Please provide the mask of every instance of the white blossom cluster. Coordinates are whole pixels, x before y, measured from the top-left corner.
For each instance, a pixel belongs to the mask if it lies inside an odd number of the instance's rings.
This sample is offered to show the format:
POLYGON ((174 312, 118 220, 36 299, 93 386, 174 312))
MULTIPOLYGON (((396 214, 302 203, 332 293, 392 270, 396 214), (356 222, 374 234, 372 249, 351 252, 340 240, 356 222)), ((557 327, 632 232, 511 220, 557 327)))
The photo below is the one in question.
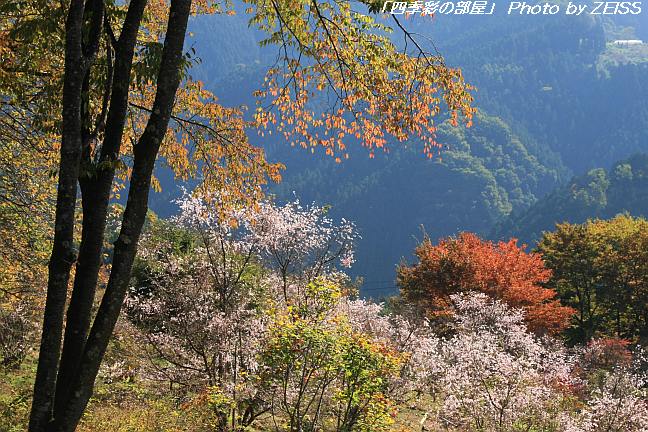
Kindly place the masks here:
POLYGON ((25 303, 20 302, 6 306, 0 303, 0 366, 9 367, 17 367, 24 359, 28 352, 30 339, 34 330, 34 326, 30 318, 30 311, 25 303))
POLYGON ((336 225, 328 216, 325 208, 314 206, 302 207, 297 200, 280 207, 268 202, 261 203, 257 209, 218 211, 218 204, 185 194, 179 202, 180 212, 172 221, 173 228, 183 230, 196 240, 189 253, 178 253, 172 236, 151 232, 145 234, 139 254, 142 260, 153 263, 156 269, 148 288, 134 286, 126 305, 130 318, 142 331, 151 358, 159 358, 163 361, 151 362, 148 376, 190 386, 217 385, 231 392, 242 385, 241 378, 255 374, 257 357, 265 332, 267 317, 257 303, 261 301, 286 303, 285 296, 295 298, 306 283, 323 274, 339 280, 346 276, 337 272, 336 267, 349 267, 353 261, 353 245, 358 237, 353 224, 345 220, 336 225))

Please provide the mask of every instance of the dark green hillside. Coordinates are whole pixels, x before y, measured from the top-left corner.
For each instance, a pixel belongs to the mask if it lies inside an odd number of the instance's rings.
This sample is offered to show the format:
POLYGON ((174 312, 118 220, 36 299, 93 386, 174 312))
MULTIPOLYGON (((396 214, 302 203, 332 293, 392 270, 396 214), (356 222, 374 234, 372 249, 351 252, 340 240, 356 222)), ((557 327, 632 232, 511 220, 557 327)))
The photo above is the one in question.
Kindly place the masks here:
MULTIPOLYGON (((606 27, 610 32, 621 27, 591 16, 576 17, 572 16, 535 17, 499 16, 489 20, 472 18, 473 26, 467 31, 461 31, 461 19, 441 17, 431 25, 419 24, 421 32, 428 29, 440 50, 450 62, 461 67, 466 77, 478 87, 477 104, 489 112, 502 118, 560 155, 563 163, 577 174, 598 166, 606 166, 612 161, 622 159, 645 149, 648 141, 648 111, 644 102, 648 97, 648 66, 642 53, 644 48, 616 48, 606 44, 606 27)), ((634 28, 626 32, 627 37, 637 37, 634 28)))
MULTIPOLYGON (((619 48, 605 42, 619 37, 634 38, 643 36, 648 26, 644 17, 618 17, 602 20, 594 16, 509 16, 499 11, 495 16, 438 16, 434 18, 412 18, 405 23, 431 50, 433 44, 451 65, 461 67, 468 81, 476 86, 476 105, 490 114, 504 119, 524 141, 537 142, 544 153, 559 155, 556 166, 562 164, 577 174, 645 150, 648 139, 648 110, 643 101, 648 99, 648 66, 645 46, 619 48)), ((218 16, 207 19, 196 19, 193 43, 202 54, 203 63, 199 68, 199 75, 223 100, 251 104, 250 93, 261 80, 260 65, 274 62, 277 50, 260 48, 254 43, 259 39, 253 30, 232 32, 232 26, 242 30, 247 25, 240 16, 218 16)))
POLYGON ((536 203, 525 211, 514 214, 495 229, 493 236, 503 238, 514 236, 529 242, 537 241, 543 230, 551 230, 557 222, 581 223, 590 218, 601 218, 606 219, 625 212, 635 216, 648 216, 648 154, 638 154, 630 158, 616 163, 608 171, 600 168, 591 170, 585 175, 574 178, 566 185, 559 188, 536 203))

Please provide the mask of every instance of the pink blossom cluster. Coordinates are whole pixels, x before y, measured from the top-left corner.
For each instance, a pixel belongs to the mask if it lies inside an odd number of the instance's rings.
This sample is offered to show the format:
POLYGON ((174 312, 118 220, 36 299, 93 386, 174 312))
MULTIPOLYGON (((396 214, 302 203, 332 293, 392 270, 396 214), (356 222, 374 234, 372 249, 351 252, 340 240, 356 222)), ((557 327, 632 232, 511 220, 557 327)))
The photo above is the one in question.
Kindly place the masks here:
POLYGON ((394 395, 405 401, 414 394, 418 398, 426 394, 434 400, 433 407, 419 406, 425 413, 425 423, 432 429, 440 427, 444 430, 461 431, 471 430, 508 431, 518 428, 571 432, 618 431, 638 432, 648 430, 648 412, 645 365, 642 353, 636 353, 632 365, 620 364, 608 371, 598 369, 590 370, 593 375, 582 377, 583 363, 592 357, 591 351, 601 351, 596 342, 583 350, 568 350, 557 340, 538 337, 527 330, 523 320, 523 312, 479 293, 453 295, 454 314, 450 324, 451 334, 444 337, 437 337, 425 321, 413 322, 397 315, 384 313, 382 305, 362 300, 344 300, 340 306, 354 328, 390 343, 408 356, 399 379, 393 383, 394 395))

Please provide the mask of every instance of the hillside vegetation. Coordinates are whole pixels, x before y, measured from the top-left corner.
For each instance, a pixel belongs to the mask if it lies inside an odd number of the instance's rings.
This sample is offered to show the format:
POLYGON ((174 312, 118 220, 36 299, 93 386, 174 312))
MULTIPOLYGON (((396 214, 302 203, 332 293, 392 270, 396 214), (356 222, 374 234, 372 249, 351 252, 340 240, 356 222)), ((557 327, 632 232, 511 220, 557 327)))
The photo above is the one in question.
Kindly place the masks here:
POLYGON ((648 64, 644 45, 618 46, 615 39, 648 39, 648 17, 448 15, 397 17, 380 12, 385 0, 225 0, 2 0, 0 10, 0 432, 647 432, 648 424, 648 64))
POLYGON ((513 215, 499 225, 493 233, 495 237, 507 238, 511 236, 517 237, 528 243, 533 243, 541 237, 542 232, 552 230, 555 224, 563 222, 582 223, 591 218, 607 219, 623 213, 644 217, 648 215, 648 155, 638 154, 616 163, 608 170, 601 168, 590 170, 587 174, 573 178, 570 182, 540 200, 525 211, 513 215))

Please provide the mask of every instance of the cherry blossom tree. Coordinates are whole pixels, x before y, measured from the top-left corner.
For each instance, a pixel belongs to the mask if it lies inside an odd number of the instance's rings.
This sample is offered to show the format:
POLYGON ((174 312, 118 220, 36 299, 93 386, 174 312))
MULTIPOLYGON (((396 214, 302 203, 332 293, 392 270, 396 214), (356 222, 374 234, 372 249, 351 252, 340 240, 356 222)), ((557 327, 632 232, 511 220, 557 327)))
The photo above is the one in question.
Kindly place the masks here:
POLYGON ((218 202, 186 196, 180 201, 180 214, 169 222, 153 221, 145 234, 128 301, 128 316, 141 335, 144 351, 148 357, 145 377, 173 382, 176 387, 202 391, 216 416, 218 430, 233 431, 262 422, 265 427, 297 431, 309 429, 377 431, 390 429, 396 407, 406 404, 421 413, 421 424, 448 431, 494 431, 537 430, 561 432, 644 431, 648 426, 648 412, 644 355, 621 340, 595 340, 585 347, 569 349, 551 335, 538 335, 528 318, 529 308, 512 306, 506 299, 498 299, 477 291, 458 292, 447 296, 447 325, 441 335, 427 318, 357 297, 352 282, 342 270, 353 262, 353 244, 358 237, 353 224, 344 220, 335 224, 324 207, 301 205, 298 200, 281 206, 265 201, 256 208, 224 211, 218 202))
POLYGON ((551 431, 562 396, 557 389, 570 382, 570 360, 563 350, 557 350, 547 343, 528 332, 522 311, 510 308, 498 300, 491 300, 484 293, 452 294, 451 299, 455 313, 453 325, 455 335, 441 343, 438 356, 433 359, 441 363, 442 370, 438 377, 437 392, 442 397, 436 419, 449 430, 478 430, 501 431, 538 429, 551 431))
POLYGON ((402 354, 399 374, 390 379, 389 396, 402 403, 414 401, 422 394, 430 391, 440 371, 439 362, 435 360, 438 355, 441 339, 434 334, 427 321, 416 321, 395 313, 386 313, 385 305, 362 299, 343 298, 338 305, 338 310, 346 317, 354 330, 369 335, 376 340, 388 345, 402 354))
MULTIPOLYGON (((135 272, 135 283, 126 304, 129 319, 139 330, 142 346, 147 359, 144 372, 149 379, 162 380, 179 385, 185 390, 203 391, 208 388, 212 402, 218 399, 216 414, 219 427, 223 430, 249 424, 265 410, 253 378, 258 368, 257 356, 266 325, 264 316, 256 303, 260 298, 257 269, 251 257, 251 246, 234 238, 232 229, 209 224, 209 219, 194 218, 186 206, 181 216, 174 221, 181 225, 157 227, 148 233, 143 242, 143 252, 135 272)), ((200 209, 192 206, 191 211, 200 209)))
POLYGON ((224 211, 218 199, 207 201, 186 194, 179 202, 180 214, 169 222, 155 221, 144 236, 127 307, 130 320, 139 328, 149 360, 147 370, 149 378, 166 380, 189 389, 209 388, 211 404, 219 416, 219 427, 225 430, 248 425, 269 409, 261 395, 263 388, 257 381, 259 369, 258 358, 265 342, 271 304, 284 308, 290 303, 312 311, 322 308, 303 289, 316 277, 326 274, 333 281, 341 282, 348 278, 336 271, 336 267, 349 266, 353 260, 353 242, 356 236, 353 224, 343 220, 338 226, 326 216, 326 209, 315 206, 302 208, 297 201, 280 207, 266 201, 255 209, 237 209, 224 211))
POLYGON ((258 245, 260 253, 267 265, 278 273, 281 278, 284 297, 288 298, 288 287, 291 279, 298 278, 304 285, 336 267, 349 268, 354 262, 354 244, 359 238, 354 224, 344 219, 337 225, 327 214, 329 208, 312 205, 304 208, 297 199, 283 206, 275 206, 267 202, 261 204, 259 212, 253 216, 251 227, 251 241, 258 245))
POLYGON ((606 338, 593 340, 581 350, 575 375, 580 378, 583 407, 580 412, 567 418, 565 430, 569 432, 638 431, 648 430, 648 385, 647 358, 645 352, 639 348, 631 353, 627 341, 606 338))

